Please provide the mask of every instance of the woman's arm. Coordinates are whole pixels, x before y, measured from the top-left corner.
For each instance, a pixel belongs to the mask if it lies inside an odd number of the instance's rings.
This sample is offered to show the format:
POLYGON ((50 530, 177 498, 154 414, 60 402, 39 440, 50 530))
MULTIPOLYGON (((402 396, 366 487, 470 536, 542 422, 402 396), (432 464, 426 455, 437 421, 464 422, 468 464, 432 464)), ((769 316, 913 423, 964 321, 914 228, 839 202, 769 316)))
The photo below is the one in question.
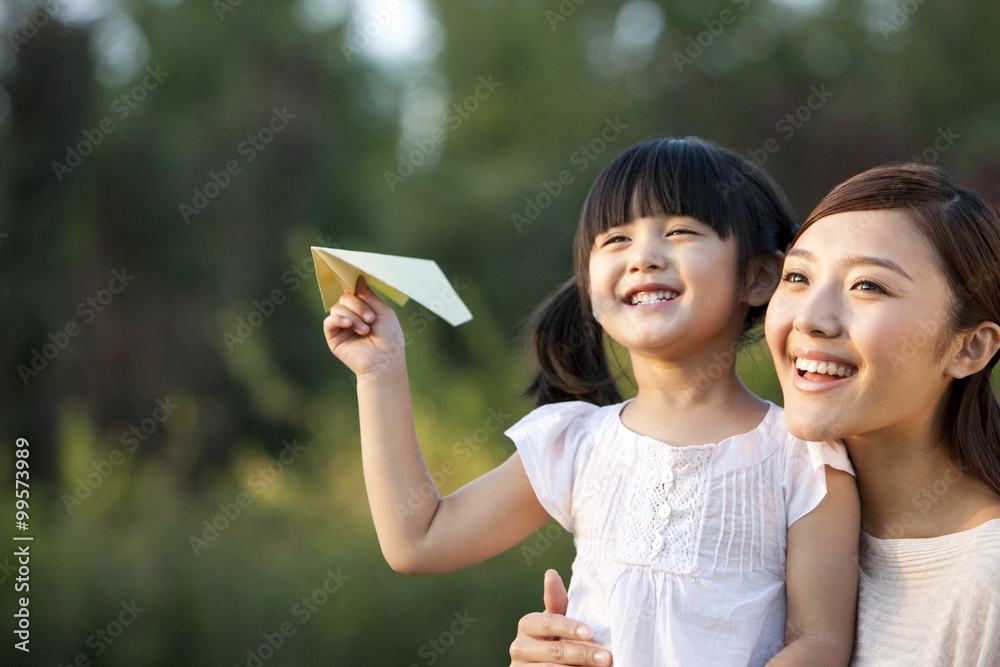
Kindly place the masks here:
POLYGON ((405 342, 396 314, 360 279, 355 295, 345 293, 323 323, 329 347, 357 376, 363 468, 369 502, 383 554, 393 570, 410 574, 432 574, 450 571, 484 560, 513 546, 544 524, 550 518, 535 496, 518 454, 488 473, 441 500, 425 464, 416 435, 404 353, 405 342))
POLYGON ((561 578, 554 569, 545 572, 543 598, 546 612, 529 614, 521 618, 518 627, 518 634, 510 648, 511 667, 523 667, 529 665, 539 665, 552 667, 556 665, 605 666, 612 665, 612 657, 608 651, 588 641, 592 634, 591 629, 584 624, 566 617, 568 602, 567 592, 561 578))
POLYGON ((855 481, 851 474, 826 466, 827 494, 814 510, 797 521, 788 529, 786 582, 787 610, 785 637, 787 646, 766 664, 772 667, 789 665, 844 666, 849 663, 853 648, 858 586, 858 545, 860 530, 860 505, 855 481))

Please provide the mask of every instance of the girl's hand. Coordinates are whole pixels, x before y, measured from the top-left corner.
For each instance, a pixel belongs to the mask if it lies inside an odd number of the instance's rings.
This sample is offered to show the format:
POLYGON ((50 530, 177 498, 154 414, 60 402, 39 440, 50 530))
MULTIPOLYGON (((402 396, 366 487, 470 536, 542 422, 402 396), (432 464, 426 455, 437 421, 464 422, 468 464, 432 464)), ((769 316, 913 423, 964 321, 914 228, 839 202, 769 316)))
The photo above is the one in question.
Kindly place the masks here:
POLYGON ((553 569, 545 572, 544 591, 545 613, 531 613, 521 618, 518 627, 518 634, 510 648, 511 667, 522 667, 528 665, 546 665, 608 666, 613 664, 610 652, 597 643, 587 641, 592 635, 590 628, 579 622, 565 617, 568 601, 566 590, 560 577, 553 569))
POLYGON ((404 362, 404 337, 395 312, 375 295, 363 277, 359 277, 354 294, 344 293, 324 321, 324 331, 331 352, 342 361, 359 377, 401 368, 404 362))

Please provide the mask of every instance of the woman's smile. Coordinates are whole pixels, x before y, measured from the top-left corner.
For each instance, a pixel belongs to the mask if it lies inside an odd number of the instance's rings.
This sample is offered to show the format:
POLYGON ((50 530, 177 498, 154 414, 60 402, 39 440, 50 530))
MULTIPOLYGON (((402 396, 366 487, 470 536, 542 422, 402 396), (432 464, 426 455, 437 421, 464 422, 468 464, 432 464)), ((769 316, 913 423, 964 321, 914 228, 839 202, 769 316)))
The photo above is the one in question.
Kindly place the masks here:
POLYGON ((822 391, 843 385, 858 372, 858 368, 854 365, 827 353, 813 350, 792 350, 792 358, 797 374, 793 380, 796 384, 796 388, 803 391, 822 391))
POLYGON ((947 322, 952 293, 932 247, 921 235, 914 233, 911 222, 898 210, 839 213, 819 220, 804 231, 786 257, 782 280, 769 306, 766 323, 767 338, 783 390, 789 430, 801 438, 819 440, 870 433, 891 425, 928 430, 949 379, 945 370, 946 332, 942 323, 947 322))

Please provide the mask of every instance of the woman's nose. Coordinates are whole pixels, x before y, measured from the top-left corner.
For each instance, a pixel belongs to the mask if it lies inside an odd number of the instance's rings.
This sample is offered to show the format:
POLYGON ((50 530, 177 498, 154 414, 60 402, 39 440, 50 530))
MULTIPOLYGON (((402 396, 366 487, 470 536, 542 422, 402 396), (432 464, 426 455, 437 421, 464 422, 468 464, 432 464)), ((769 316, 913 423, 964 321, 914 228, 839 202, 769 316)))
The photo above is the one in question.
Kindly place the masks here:
POLYGON ((785 306, 796 309, 794 313, 793 325, 796 330, 813 336, 836 337, 843 331, 841 307, 841 300, 829 289, 813 289, 801 299, 786 303, 785 306))

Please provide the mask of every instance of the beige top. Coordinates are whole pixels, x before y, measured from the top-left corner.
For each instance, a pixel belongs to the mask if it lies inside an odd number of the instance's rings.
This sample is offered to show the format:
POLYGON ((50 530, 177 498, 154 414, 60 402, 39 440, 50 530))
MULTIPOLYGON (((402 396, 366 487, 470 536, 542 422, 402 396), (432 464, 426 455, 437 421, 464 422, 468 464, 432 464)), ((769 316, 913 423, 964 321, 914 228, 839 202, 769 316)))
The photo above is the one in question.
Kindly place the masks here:
POLYGON ((860 582, 858 628, 852 665, 897 665, 901 667, 1000 667, 1000 518, 966 531, 934 538, 916 539, 878 539, 862 532, 860 546, 860 582))

